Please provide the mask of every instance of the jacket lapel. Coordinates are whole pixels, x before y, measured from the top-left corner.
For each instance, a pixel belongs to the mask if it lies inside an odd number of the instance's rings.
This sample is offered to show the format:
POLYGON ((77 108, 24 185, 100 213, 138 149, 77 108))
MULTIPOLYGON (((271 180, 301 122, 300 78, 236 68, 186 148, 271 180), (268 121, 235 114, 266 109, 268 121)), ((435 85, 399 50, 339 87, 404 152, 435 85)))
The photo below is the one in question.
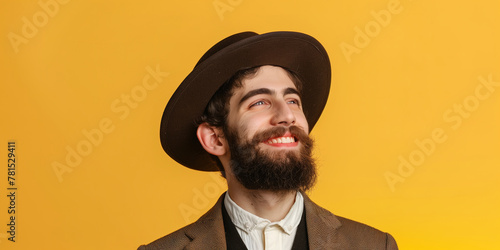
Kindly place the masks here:
POLYGON ((309 244, 309 249, 340 249, 340 245, 337 241, 337 229, 342 225, 340 221, 330 212, 320 207, 313 202, 303 193, 304 198, 306 217, 307 229, 309 244))
MULTIPOLYGON (((185 234, 191 241, 184 249, 217 249, 226 250, 226 242, 222 214, 222 204, 223 194, 212 208, 196 222, 186 228, 185 234)), ((308 196, 303 193, 306 216, 306 222, 309 245, 309 249, 339 249, 340 246, 336 239, 337 237, 337 230, 342 224, 333 214, 317 205, 310 200, 308 196)))
POLYGON ((226 250, 226 245, 225 234, 222 216, 221 208, 222 200, 225 194, 223 194, 212 208, 197 221, 190 226, 185 230, 185 235, 192 241, 186 245, 185 249, 219 249, 226 250))

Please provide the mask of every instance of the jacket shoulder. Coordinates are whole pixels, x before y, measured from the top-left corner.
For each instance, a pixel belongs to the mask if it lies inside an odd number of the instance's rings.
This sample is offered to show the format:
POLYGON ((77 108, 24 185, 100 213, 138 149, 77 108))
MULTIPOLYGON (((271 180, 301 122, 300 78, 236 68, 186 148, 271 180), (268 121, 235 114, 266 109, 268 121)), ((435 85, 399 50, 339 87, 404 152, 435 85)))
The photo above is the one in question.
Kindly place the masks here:
POLYGON ((368 225, 339 216, 336 216, 338 220, 342 223, 342 226, 338 228, 338 233, 341 240, 349 244, 354 249, 389 249, 393 250, 398 249, 397 245, 393 237, 389 234, 381 231, 368 225))
POLYGON ((188 245, 190 249, 198 249, 203 246, 213 246, 213 249, 219 249, 221 245, 225 246, 224 230, 223 225, 221 207, 224 194, 223 194, 212 208, 195 222, 179 229, 148 244, 141 246, 137 249, 142 250, 177 249, 185 249, 188 245))
POLYGON ((143 245, 138 248, 138 250, 150 250, 171 249, 182 249, 192 240, 184 233, 194 224, 190 224, 158 239, 146 245, 143 245))
POLYGON ((345 218, 334 214, 311 201, 304 193, 305 200, 306 216, 309 241, 311 249, 340 249, 344 250, 349 249, 381 249, 396 250, 398 249, 394 238, 389 234, 362 223, 345 218))

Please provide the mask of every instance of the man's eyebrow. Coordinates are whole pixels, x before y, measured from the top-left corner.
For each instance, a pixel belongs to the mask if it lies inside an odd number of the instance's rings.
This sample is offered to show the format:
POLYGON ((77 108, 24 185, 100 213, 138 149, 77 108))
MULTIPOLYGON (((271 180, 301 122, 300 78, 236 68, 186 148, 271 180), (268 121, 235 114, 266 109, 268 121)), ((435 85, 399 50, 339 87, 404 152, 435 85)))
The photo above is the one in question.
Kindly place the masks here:
POLYGON ((240 105, 246 100, 253 96, 261 94, 266 94, 271 95, 275 93, 274 91, 266 88, 261 88, 257 89, 250 91, 245 95, 241 98, 238 104, 239 105, 240 105))
POLYGON ((301 94, 297 89, 293 88, 287 88, 283 91, 283 95, 291 94, 295 94, 299 96, 300 98, 301 96, 301 94))

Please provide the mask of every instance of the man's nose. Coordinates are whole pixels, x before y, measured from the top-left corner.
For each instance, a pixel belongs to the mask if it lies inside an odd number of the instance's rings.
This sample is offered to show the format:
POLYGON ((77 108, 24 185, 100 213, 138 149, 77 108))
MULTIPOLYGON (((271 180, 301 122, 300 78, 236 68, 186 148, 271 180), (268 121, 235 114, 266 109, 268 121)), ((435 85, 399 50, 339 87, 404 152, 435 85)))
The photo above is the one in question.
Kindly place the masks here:
POLYGON ((273 110, 274 114, 273 115, 272 124, 275 125, 289 126, 295 124, 296 118, 294 112, 286 101, 281 101, 279 102, 275 102, 273 106, 273 110))

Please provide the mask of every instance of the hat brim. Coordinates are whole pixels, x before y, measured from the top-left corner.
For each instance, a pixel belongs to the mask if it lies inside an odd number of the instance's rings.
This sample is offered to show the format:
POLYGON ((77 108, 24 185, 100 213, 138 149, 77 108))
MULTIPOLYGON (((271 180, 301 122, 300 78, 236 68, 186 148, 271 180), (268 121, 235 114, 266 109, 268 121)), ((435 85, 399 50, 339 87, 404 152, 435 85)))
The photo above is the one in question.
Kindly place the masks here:
POLYGON ((208 154, 202 147, 197 138, 196 133, 197 127, 195 122, 203 113, 208 102, 221 85, 230 78, 238 71, 246 68, 264 65, 272 65, 284 67, 296 73, 303 82, 302 93, 302 105, 310 130, 314 127, 326 104, 329 94, 331 78, 331 69, 328 54, 320 43, 310 35, 294 32, 272 32, 245 38, 222 49, 198 64, 179 86, 170 99, 165 109, 161 120, 160 131, 160 138, 162 146, 166 153, 176 161, 189 168, 204 171, 218 171, 217 167, 208 154))

